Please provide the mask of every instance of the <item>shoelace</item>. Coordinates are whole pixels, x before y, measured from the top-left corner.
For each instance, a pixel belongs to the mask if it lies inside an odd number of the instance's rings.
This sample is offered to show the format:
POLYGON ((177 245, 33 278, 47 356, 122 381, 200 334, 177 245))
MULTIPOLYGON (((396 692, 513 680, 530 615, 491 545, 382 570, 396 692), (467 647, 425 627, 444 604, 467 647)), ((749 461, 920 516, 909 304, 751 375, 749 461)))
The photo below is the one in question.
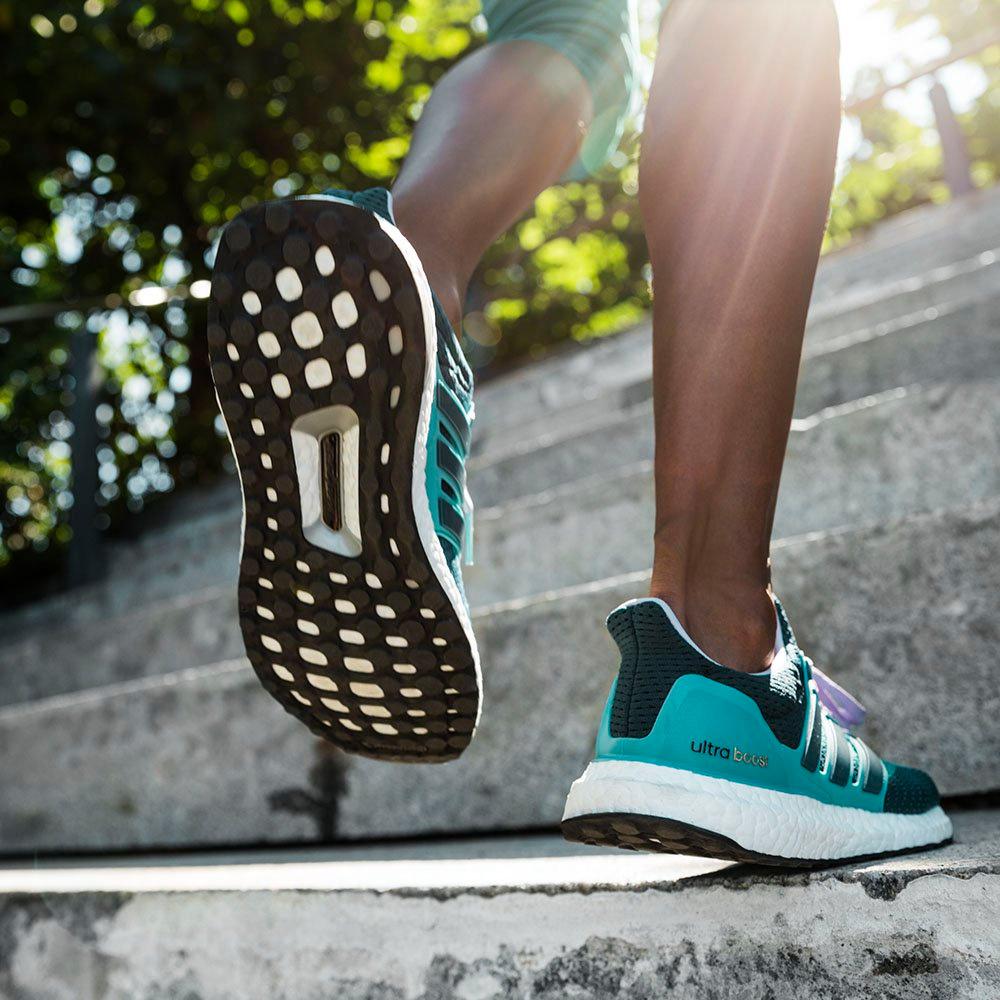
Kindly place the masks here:
POLYGON ((863 725, 866 717, 866 709, 856 698, 814 665, 812 659, 803 653, 802 657, 816 683, 820 702, 827 710, 832 718, 847 730, 863 725))

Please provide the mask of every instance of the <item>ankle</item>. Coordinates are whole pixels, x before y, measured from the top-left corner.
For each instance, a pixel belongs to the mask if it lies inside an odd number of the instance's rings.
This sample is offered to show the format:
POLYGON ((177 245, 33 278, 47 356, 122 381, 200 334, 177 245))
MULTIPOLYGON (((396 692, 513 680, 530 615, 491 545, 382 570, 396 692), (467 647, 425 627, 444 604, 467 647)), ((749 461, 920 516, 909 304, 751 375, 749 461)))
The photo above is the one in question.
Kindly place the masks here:
POLYGON ((776 632, 776 620, 773 600, 767 587, 734 584, 730 581, 709 582, 685 581, 679 586, 654 579, 650 595, 662 599, 671 607, 690 637, 707 656, 727 667, 749 673, 768 669, 773 658, 776 632))
POLYGON ((393 208, 396 225, 417 252, 430 286, 457 334, 461 330, 466 283, 434 227, 420 207, 407 195, 394 196, 393 208))

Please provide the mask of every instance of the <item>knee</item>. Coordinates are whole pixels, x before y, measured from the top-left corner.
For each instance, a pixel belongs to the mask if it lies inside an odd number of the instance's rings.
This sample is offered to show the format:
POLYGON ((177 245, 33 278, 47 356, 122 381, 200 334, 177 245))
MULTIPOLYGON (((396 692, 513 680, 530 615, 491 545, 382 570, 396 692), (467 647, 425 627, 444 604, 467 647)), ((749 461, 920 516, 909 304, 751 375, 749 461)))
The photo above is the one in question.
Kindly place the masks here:
POLYGON ((678 29, 694 34, 710 34, 723 39, 726 35, 740 38, 744 46, 754 45, 757 41, 781 39, 783 44, 795 46, 803 54, 825 49, 839 51, 839 24, 835 0, 755 0, 751 3, 740 0, 674 0, 667 6, 661 30, 669 34, 678 29))
POLYGON ((591 139, 585 145, 582 158, 586 167, 593 170, 616 146, 639 89, 636 28, 629 0, 485 0, 483 8, 489 28, 489 42, 528 40, 544 44, 569 60, 587 83, 592 96, 593 114, 590 130, 591 139))
POLYGON ((531 40, 545 43, 572 61, 595 90, 608 87, 612 79, 622 91, 633 87, 636 77, 636 42, 629 0, 486 0, 484 11, 489 28, 488 41, 531 40))
POLYGON ((799 0, 793 3, 786 0, 772 0, 773 8, 769 13, 775 25, 762 26, 765 31, 773 31, 775 27, 783 33, 789 44, 801 47, 803 56, 839 58, 839 20, 834 0, 799 0))
POLYGON ((801 25, 807 44, 815 51, 839 58, 840 45, 839 28, 839 20, 834 0, 808 0, 808 2, 789 4, 793 16, 801 25))

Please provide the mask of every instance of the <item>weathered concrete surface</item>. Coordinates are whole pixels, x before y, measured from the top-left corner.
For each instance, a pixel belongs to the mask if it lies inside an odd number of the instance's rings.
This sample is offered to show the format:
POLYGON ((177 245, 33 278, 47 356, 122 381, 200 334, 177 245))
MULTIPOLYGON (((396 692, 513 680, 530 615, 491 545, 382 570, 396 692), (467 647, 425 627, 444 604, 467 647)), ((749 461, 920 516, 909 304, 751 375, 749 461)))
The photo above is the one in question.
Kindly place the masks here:
MULTIPOLYGON (((470 468, 473 493, 481 509, 578 479, 603 468, 622 467, 652 455, 649 324, 638 329, 546 361, 489 384, 480 391, 477 447, 470 468), (587 434, 608 434, 594 449, 573 450, 587 434)), ((969 259, 874 286, 861 285, 814 307, 806 345, 815 360, 805 364, 798 412, 907 381, 976 376, 998 370, 996 337, 1000 267, 995 253, 985 252, 969 259), (914 311, 931 305, 942 311, 930 328, 914 311), (845 332, 853 345, 846 351, 829 350, 845 332), (969 324, 981 326, 966 343, 969 324)), ((112 546, 112 579, 1 617, 5 634, 11 637, 58 621, 61 625, 120 614, 127 608, 176 595, 179 581, 184 591, 234 578, 238 497, 234 485, 211 491, 211 503, 179 502, 173 528, 153 532, 136 544, 112 546)), ((823 263, 825 269, 841 259, 839 253, 823 263)))
MULTIPOLYGON (((60 593, 0 615, 0 627, 7 643, 38 631, 70 627, 99 618, 116 617, 135 608, 226 580, 235 582, 238 554, 241 499, 234 475, 232 483, 222 483, 208 491, 212 499, 198 515, 157 530, 134 541, 114 541, 108 543, 109 575, 98 582, 60 593), (178 574, 187 574, 179 581, 178 574)), ((6 671, 0 651, 0 677, 6 671)))
POLYGON ((867 997, 993 1000, 1000 953, 1000 866, 995 813, 957 817, 958 843, 941 851, 806 874, 784 874, 662 857, 595 855, 548 857, 541 843, 538 856, 519 860, 299 864, 221 869, 116 869, 0 875, 0 994, 21 1000, 272 1000, 475 1000, 655 1000, 666 995, 694 1000, 822 997, 837 1000, 867 997), (71 888, 82 881, 102 888, 71 888))
MULTIPOLYGON (((112 618, 93 614, 69 627, 37 628, 6 644, 0 656, 0 704, 12 704, 179 670, 192 665, 203 665, 242 653, 234 583, 224 583, 196 589, 156 602, 145 603, 134 609, 125 608, 112 618)), ((190 576, 181 577, 181 586, 190 581, 190 576)))
MULTIPOLYGON (((1000 375, 1000 296, 965 305, 944 305, 924 315, 870 327, 806 350, 798 386, 795 413, 802 420, 822 410, 901 387, 923 384, 966 384, 1000 375)), ((481 453, 474 453, 469 464, 471 485, 478 503, 492 506, 579 479, 600 470, 621 467, 652 456, 653 431, 649 372, 627 390, 631 403, 626 409, 617 405, 626 389, 601 400, 575 422, 561 417, 535 436, 506 437, 481 453)))
POLYGON ((797 416, 808 416, 825 407, 835 405, 900 386, 922 383, 962 382, 997 374, 1000 364, 1000 298, 989 298, 970 304, 950 303, 928 310, 923 317, 909 317, 831 340, 817 347, 805 348, 794 410, 797 416))
MULTIPOLYGON (((904 391, 796 423, 792 433, 775 524, 775 537, 782 538, 844 526, 863 525, 1000 496, 1000 435, 1000 382, 988 381, 961 386, 904 391)), ((29 629, 9 638, 0 654, 0 704, 10 704, 210 663, 240 654, 232 590, 238 549, 238 520, 231 514, 226 522, 176 535, 156 559, 159 591, 173 590, 174 596, 154 604, 151 600, 109 616, 99 601, 84 618, 82 597, 75 622, 61 622, 59 628, 29 629)), ((586 479, 476 515, 476 565, 466 570, 467 591, 474 608, 642 569, 649 563, 655 507, 651 463, 647 460, 619 470, 615 465, 586 479)), ((631 439, 652 448, 649 432, 626 424, 609 440, 606 431, 568 441, 561 454, 617 464, 631 439)))
POLYGON ((583 345, 570 345, 546 358, 485 383, 476 389, 476 418, 473 428, 474 450, 485 454, 497 440, 507 441, 523 435, 523 427, 533 425, 540 420, 558 419, 561 411, 571 409, 574 417, 585 416, 589 404, 647 377, 651 367, 651 325, 648 319, 635 327, 618 334, 583 345))
MULTIPOLYGON (((477 395, 475 453, 481 457, 517 449, 524 442, 543 436, 565 435, 610 412, 619 412, 651 398, 651 329, 648 322, 632 330, 571 350, 486 384, 477 395)), ((919 323, 933 309, 945 310, 1000 297, 1000 253, 994 248, 919 274, 907 272, 906 276, 875 286, 863 285, 812 307, 805 337, 806 352, 814 351, 846 335, 872 338, 896 328, 919 323)))
MULTIPOLYGON (((914 210, 890 221, 853 246, 825 257, 820 262, 806 334, 807 345, 817 345, 835 337, 947 303, 965 303, 996 292, 1000 274, 995 252, 1000 245, 1000 197, 994 189, 960 204, 914 210)), ((613 405, 617 395, 625 406, 636 401, 636 393, 648 395, 648 379, 651 363, 649 324, 645 323, 633 330, 586 345, 570 347, 483 386, 477 395, 479 416, 474 433, 479 453, 538 433, 541 421, 585 418, 595 405, 613 405)))
MULTIPOLYGON (((775 523, 775 537, 782 538, 842 526, 868 524, 1000 495, 1000 446, 1000 381, 903 391, 818 415, 793 425, 775 523)), ((654 500, 651 433, 627 423, 616 425, 613 438, 597 432, 567 442, 564 455, 588 456, 579 468, 590 468, 592 477, 479 512, 476 523, 477 564, 466 571, 467 592, 477 605, 572 585, 645 567, 649 562, 654 522, 654 500), (645 444, 649 457, 626 467, 618 466, 623 454, 641 450, 645 444)))
POLYGON ((479 508, 490 508, 549 489, 588 478, 596 473, 624 467, 652 457, 653 439, 652 404, 648 400, 622 410, 597 411, 587 420, 572 428, 552 432, 519 442, 507 449, 482 456, 473 455, 469 463, 470 491, 479 508))
POLYGON ((837 337, 954 302, 969 303, 1000 294, 1000 243, 964 259, 952 261, 919 273, 909 273, 874 287, 866 286, 848 290, 828 300, 814 303, 810 310, 806 333, 806 343, 813 348, 837 337))
MULTIPOLYGON (((806 342, 811 348, 834 338, 912 315, 920 310, 997 295, 1000 268, 995 249, 1000 243, 1000 196, 995 191, 982 193, 963 204, 914 210, 888 222, 856 246, 827 256, 821 261, 806 342), (922 268, 912 251, 917 244, 925 244, 931 238, 931 255, 922 268), (872 262, 888 253, 894 265, 876 268, 878 279, 869 281, 872 262)), ((498 446, 505 452, 521 439, 569 432, 612 411, 621 412, 649 399, 650 337, 648 322, 619 335, 564 352, 483 385, 478 392, 477 455, 481 458, 498 446), (512 433, 497 433, 504 427, 512 433)), ((119 546, 115 570, 125 574, 131 561, 144 555, 145 539, 137 546, 119 546)), ((206 511, 205 529, 211 530, 216 512, 232 506, 235 490, 222 490, 206 511)), ((186 502, 178 504, 175 520, 202 520, 197 502, 192 510, 186 502)), ((156 573, 146 574, 140 590, 154 594, 157 584, 156 573)), ((61 612, 72 617, 75 603, 68 601, 61 612)), ((488 497, 483 489, 484 502, 493 504, 503 498, 488 497)), ((21 622, 4 616, 5 628, 21 622)))
MULTIPOLYGON (((651 410, 647 405, 542 447, 538 441, 522 455, 472 470, 474 495, 510 498, 495 507, 479 506, 476 519, 476 565, 465 574, 471 601, 477 606, 640 568, 648 561, 653 519, 651 410), (600 546, 579 546, 581 536, 603 539, 600 546)), ((830 411, 793 424, 775 527, 777 537, 879 520, 981 499, 1000 492, 1000 463, 990 458, 1000 453, 1000 381, 986 379, 961 385, 902 390, 830 411)), ((116 668, 114 650, 123 648, 145 657, 146 642, 124 624, 108 629, 108 619, 156 617, 154 602, 164 601, 167 618, 173 602, 190 603, 204 588, 235 584, 240 514, 237 501, 227 512, 201 518, 133 546, 132 559, 103 584, 41 603, 5 620, 6 645, 0 652, 0 704, 78 689, 86 664, 108 664, 90 683, 106 683, 138 676, 131 667, 116 668), (28 664, 48 664, 65 682, 40 686, 28 664)), ((218 643, 216 622, 196 617, 191 625, 200 642, 197 664, 226 656, 232 647, 218 643)), ((159 651, 154 641, 146 674, 176 668, 169 650, 159 651)))
MULTIPOLYGON (((557 821, 568 784, 585 765, 615 660, 601 620, 618 602, 645 591, 643 573, 481 613, 476 622, 486 675, 486 707, 479 735, 459 762, 431 768, 378 764, 325 751, 263 693, 242 661, 0 711, 0 762, 6 778, 0 805, 0 851, 320 840, 465 830, 524 829, 557 821)), ((918 517, 897 525, 778 544, 774 553, 776 586, 785 599, 804 646, 821 666, 863 698, 872 713, 865 735, 885 756, 929 767, 949 795, 1000 788, 1000 694, 994 682, 1000 627, 995 597, 1000 591, 1000 500, 959 513, 918 517)))
POLYGON ((967 258, 984 250, 1000 246, 1000 194, 994 188, 943 206, 925 206, 890 219, 847 247, 824 258, 818 273, 813 295, 813 304, 818 305, 833 301, 845 294, 855 294, 866 288, 875 288, 903 275, 912 275, 967 258))

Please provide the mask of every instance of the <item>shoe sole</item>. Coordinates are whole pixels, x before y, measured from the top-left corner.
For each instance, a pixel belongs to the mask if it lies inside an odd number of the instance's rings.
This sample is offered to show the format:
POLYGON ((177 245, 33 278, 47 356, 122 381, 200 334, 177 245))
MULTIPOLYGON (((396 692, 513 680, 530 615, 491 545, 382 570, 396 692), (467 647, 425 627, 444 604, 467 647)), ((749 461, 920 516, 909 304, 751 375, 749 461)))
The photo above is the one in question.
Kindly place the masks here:
POLYGON ((427 437, 436 378, 436 330, 430 290, 415 253, 396 228, 348 201, 319 197, 272 203, 243 212, 224 231, 214 267, 208 334, 213 379, 238 469, 244 508, 238 603, 245 650, 264 688, 315 733, 348 751, 383 760, 437 762, 455 759, 472 740, 482 703, 479 661, 469 617, 433 527, 425 486, 427 437))
POLYGON ((592 763, 570 789, 562 824, 563 835, 569 841, 641 851, 684 854, 765 865, 807 867, 896 854, 945 844, 952 838, 952 825, 940 806, 919 815, 887 814, 825 804, 801 795, 773 791, 662 766, 626 761, 600 761, 592 763))

